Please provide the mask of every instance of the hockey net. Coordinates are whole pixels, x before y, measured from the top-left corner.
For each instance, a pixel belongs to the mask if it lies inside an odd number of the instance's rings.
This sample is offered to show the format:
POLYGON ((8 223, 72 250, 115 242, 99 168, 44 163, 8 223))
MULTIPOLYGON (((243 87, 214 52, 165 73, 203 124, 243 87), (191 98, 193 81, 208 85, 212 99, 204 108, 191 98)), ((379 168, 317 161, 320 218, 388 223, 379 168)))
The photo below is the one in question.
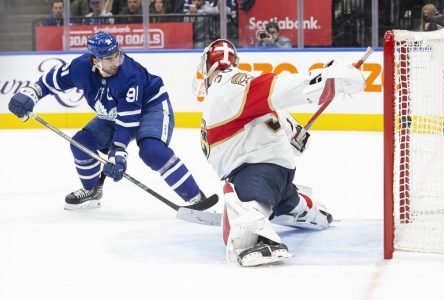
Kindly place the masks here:
POLYGON ((391 258, 395 250, 444 253, 444 93, 444 30, 432 32, 415 32, 396 30, 385 33, 384 42, 384 212, 384 247, 384 258, 391 258))

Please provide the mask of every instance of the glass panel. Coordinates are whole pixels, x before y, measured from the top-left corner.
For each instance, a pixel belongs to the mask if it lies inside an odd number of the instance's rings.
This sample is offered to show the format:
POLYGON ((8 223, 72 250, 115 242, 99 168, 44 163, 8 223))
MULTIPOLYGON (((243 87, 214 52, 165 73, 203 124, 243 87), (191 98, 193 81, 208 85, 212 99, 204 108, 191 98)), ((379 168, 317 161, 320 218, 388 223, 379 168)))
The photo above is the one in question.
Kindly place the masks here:
POLYGON ((302 47, 326 47, 332 45, 332 18, 331 14, 332 0, 302 1, 299 4, 297 0, 290 1, 282 0, 275 0, 271 6, 269 1, 255 1, 255 4, 248 10, 243 9, 239 10, 239 45, 245 47, 270 47, 289 48, 301 46, 302 47), (302 21, 304 27, 301 44, 299 44, 298 32, 299 26, 299 8, 303 8, 302 21))
POLYGON ((372 9, 371 5, 372 1, 370 0, 332 0, 333 9, 332 14, 333 14, 332 27, 332 45, 335 47, 366 47, 371 45, 371 31, 372 17, 371 13, 372 9))
POLYGON ((84 49, 86 37, 99 30, 106 30, 116 35, 126 49, 200 49, 210 41, 223 36, 231 40, 239 47, 256 47, 271 42, 260 38, 261 33, 265 33, 265 24, 271 21, 276 22, 280 30, 279 35, 286 38, 281 40, 281 45, 295 47, 355 47, 380 46, 384 31, 394 29, 420 30, 422 21, 421 10, 425 4, 435 4, 436 10, 429 10, 428 14, 435 19, 427 29, 439 28, 444 25, 444 16, 439 19, 444 4, 444 0, 319 0, 315 1, 301 0, 223 0, 75 0, 53 1, 29 0, 18 0, 12 1, 0 0, 0 51, 64 50, 63 27, 63 16, 70 21, 67 48, 73 49, 84 49), (303 7, 303 32, 299 32, 299 7, 303 7), (150 44, 145 43, 145 37, 149 38, 150 44), (144 23, 144 14, 149 23, 144 23))

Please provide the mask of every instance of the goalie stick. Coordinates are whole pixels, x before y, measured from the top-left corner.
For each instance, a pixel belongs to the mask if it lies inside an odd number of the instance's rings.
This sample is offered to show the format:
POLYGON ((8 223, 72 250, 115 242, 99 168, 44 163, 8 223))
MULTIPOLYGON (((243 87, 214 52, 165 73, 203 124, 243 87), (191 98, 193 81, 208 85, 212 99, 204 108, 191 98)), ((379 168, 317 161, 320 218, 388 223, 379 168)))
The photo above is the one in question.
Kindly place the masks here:
MULTIPOLYGON (((326 80, 326 84, 320 97, 320 101, 321 105, 314 115, 310 119, 307 124, 304 128, 308 131, 308 130, 314 123, 320 115, 327 107, 331 103, 335 96, 335 92, 334 79, 330 78, 326 80)), ((220 213, 215 213, 207 212, 206 220, 200 220, 204 224, 216 226, 221 226, 222 214, 220 213)), ((365 60, 375 51, 370 47, 368 47, 362 58, 355 63, 355 68, 360 68, 365 60)), ((195 216, 193 211, 179 211, 177 215, 180 215, 182 219, 191 218, 200 218, 195 216)))
MULTIPOLYGON (((330 103, 331 103, 335 96, 335 87, 333 78, 327 79, 321 95, 319 103, 322 105, 319 108, 306 124, 304 128, 308 130, 319 117, 321 113, 325 110, 330 103)), ((363 62, 375 51, 370 47, 368 47, 362 58, 356 62, 354 67, 358 69, 362 66, 363 62)))
MULTIPOLYGON (((130 181, 170 207, 177 211, 177 218, 187 221, 207 225, 213 222, 214 217, 212 213, 201 211, 209 208, 215 205, 218 201, 218 195, 213 195, 209 197, 204 201, 188 206, 180 206, 170 201, 145 185, 128 174, 124 172, 123 176, 130 181)), ((42 119, 31 111, 27 116, 32 118, 41 124, 57 134, 85 153, 105 165, 108 161, 97 154, 71 138, 71 137, 42 119)))

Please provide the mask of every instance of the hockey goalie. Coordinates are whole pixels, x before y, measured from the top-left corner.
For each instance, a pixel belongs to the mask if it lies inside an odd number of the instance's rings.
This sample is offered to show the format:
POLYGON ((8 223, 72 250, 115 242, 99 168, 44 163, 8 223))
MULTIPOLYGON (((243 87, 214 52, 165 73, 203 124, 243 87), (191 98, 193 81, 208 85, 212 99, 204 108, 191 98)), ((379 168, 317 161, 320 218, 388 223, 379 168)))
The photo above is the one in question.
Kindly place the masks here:
POLYGON ((320 230, 328 228, 333 218, 326 208, 313 198, 309 188, 302 190, 293 183, 296 168, 295 155, 303 152, 307 147, 310 135, 285 109, 307 103, 322 104, 326 79, 333 79, 335 93, 355 94, 361 92, 366 84, 360 71, 351 65, 337 60, 325 65, 325 68, 311 74, 306 78, 296 74, 283 73, 278 75, 266 74, 256 77, 251 73, 238 69, 238 56, 235 46, 228 40, 219 39, 210 43, 204 50, 201 60, 200 71, 203 75, 203 81, 200 90, 205 98, 205 105, 201 126, 201 143, 204 154, 221 179, 226 181, 224 188, 225 202, 222 226, 227 258, 229 262, 237 262, 242 266, 253 266, 272 263, 292 257, 287 248, 273 228, 272 222, 290 226, 320 230))

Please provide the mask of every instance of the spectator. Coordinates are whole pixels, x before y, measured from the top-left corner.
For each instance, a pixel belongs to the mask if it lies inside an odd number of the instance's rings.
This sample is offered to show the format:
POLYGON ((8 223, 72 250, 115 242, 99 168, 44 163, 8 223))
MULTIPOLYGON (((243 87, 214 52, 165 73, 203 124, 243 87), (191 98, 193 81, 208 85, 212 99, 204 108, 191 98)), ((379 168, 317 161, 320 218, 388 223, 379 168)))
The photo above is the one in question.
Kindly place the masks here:
POLYGON ((212 20, 215 18, 206 16, 204 15, 216 15, 219 13, 217 7, 210 5, 208 1, 200 0, 188 0, 185 4, 184 9, 184 13, 191 16, 184 18, 186 22, 193 22, 193 48, 203 48, 213 39, 213 35, 215 35, 215 29, 212 28, 212 20))
POLYGON ((119 13, 120 17, 119 19, 119 23, 125 23, 123 24, 134 23, 142 23, 143 21, 143 17, 142 4, 141 0, 127 0, 127 7, 123 8, 119 13))
POLYGON ((293 46, 291 41, 289 38, 282 36, 279 35, 279 27, 277 23, 275 22, 270 22, 266 24, 265 31, 263 31, 259 32, 258 37, 258 41, 257 46, 267 47, 290 48, 293 46))
MULTIPOLYGON (((201 7, 202 11, 202 13, 209 14, 219 14, 219 9, 220 5, 219 0, 204 0, 196 1, 200 3, 201 4, 196 4, 194 0, 185 0, 184 7, 184 13, 189 13, 191 7, 191 13, 196 13, 198 12, 194 9, 196 5, 197 6, 201 7)), ((236 6, 237 8, 236 0, 226 0, 226 6, 227 14, 230 15, 237 10, 236 6)))
POLYGON ((64 8, 63 4, 63 0, 54 0, 52 3, 52 11, 44 21, 42 25, 47 26, 59 26, 63 25, 63 8, 64 8))
MULTIPOLYGON (((230 36, 232 41, 237 40, 238 23, 237 20, 237 0, 225 0, 226 4, 225 6, 225 10, 227 17, 226 23, 227 25, 227 32, 228 36, 230 36)), ((221 15, 220 14, 222 1, 216 0, 208 0, 209 5, 213 7, 217 8, 217 14, 221 15)), ((212 27, 213 34, 213 38, 220 36, 220 28, 219 24, 212 27)), ((215 21, 218 22, 218 20, 215 21)))
POLYGON ((111 12, 112 14, 112 8, 114 1, 112 0, 105 0, 104 3, 104 10, 107 12, 111 12))
MULTIPOLYGON (((237 5, 235 0, 226 0, 226 11, 227 15, 229 15, 233 17, 235 17, 236 12, 237 8, 236 9, 237 5)), ((218 13, 219 13, 221 6, 221 2, 218 0, 208 0, 209 5, 213 7, 217 8, 218 13)))
POLYGON ((172 13, 177 13, 182 14, 184 10, 184 8, 185 0, 169 0, 169 5, 171 14, 172 13))
POLYGON ((111 11, 113 14, 114 15, 118 15, 123 9, 127 7, 127 0, 113 0, 111 6, 111 11))
POLYGON ((89 0, 75 0, 74 2, 70 4, 70 6, 71 16, 76 17, 82 17, 89 13, 90 11, 90 7, 88 1, 89 0))
POLYGON ((432 4, 427 4, 422 7, 421 12, 421 23, 419 29, 419 31, 432 31, 440 29, 444 28, 442 26, 434 22, 430 22, 427 18, 428 17, 432 17, 439 14, 437 8, 432 4))
POLYGON ((209 1, 199 0, 186 0, 185 4, 184 5, 184 13, 187 14, 214 14, 212 15, 218 14, 218 10, 216 6, 211 5, 209 1))
POLYGON ((151 22, 154 23, 165 22, 169 22, 168 17, 156 16, 155 15, 159 14, 161 15, 169 13, 169 4, 167 0, 155 0, 151 2, 150 7, 150 13, 153 17, 151 18, 151 22))
POLYGON ((90 0, 90 7, 92 11, 92 12, 84 16, 86 17, 83 21, 84 26, 85 25, 90 25, 107 24, 111 24, 115 23, 113 18, 108 18, 113 15, 112 14, 111 12, 106 12, 104 8, 104 0, 90 0))

